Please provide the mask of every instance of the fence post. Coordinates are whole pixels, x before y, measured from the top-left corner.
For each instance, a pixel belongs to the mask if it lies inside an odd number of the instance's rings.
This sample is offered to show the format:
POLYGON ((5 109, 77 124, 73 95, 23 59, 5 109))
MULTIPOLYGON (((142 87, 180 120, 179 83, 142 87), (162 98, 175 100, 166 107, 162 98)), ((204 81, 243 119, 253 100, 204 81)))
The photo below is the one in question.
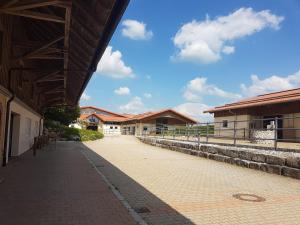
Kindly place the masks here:
POLYGON ((164 140, 164 128, 162 131, 162 137, 164 140))
POLYGON ((236 120, 234 120, 234 145, 236 145, 236 120))
POLYGON ((277 149, 277 142, 278 136, 277 135, 278 123, 278 119, 279 118, 275 117, 275 122, 274 137, 274 147, 276 151, 277 149))
POLYGON ((200 150, 200 127, 197 128, 198 142, 198 150, 200 150))
POLYGON ((189 142, 189 127, 187 127, 187 139, 189 142))
POLYGON ((208 131, 209 127, 209 123, 207 121, 206 126, 206 142, 208 142, 208 133, 209 129, 208 131))
POLYGON ((175 129, 173 129, 173 138, 175 141, 175 129))

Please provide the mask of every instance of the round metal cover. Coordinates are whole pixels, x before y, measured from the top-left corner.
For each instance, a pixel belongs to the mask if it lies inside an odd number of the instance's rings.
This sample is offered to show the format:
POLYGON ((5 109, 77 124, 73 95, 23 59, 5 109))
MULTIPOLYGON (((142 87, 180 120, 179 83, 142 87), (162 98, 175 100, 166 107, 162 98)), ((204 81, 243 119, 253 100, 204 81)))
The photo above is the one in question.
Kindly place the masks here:
POLYGON ((253 202, 262 202, 266 201, 266 199, 262 197, 252 194, 248 194, 238 193, 239 194, 234 194, 233 197, 239 200, 253 202))

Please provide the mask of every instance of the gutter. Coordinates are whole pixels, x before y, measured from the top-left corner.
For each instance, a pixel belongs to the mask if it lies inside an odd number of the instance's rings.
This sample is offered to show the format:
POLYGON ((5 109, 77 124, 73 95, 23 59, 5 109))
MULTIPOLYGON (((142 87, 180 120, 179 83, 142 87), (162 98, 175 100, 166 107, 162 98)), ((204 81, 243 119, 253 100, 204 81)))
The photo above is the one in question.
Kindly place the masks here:
POLYGON ((11 103, 14 99, 15 98, 15 94, 11 88, 11 77, 12 77, 11 73, 12 69, 10 69, 9 72, 9 84, 8 89, 11 94, 12 94, 10 98, 7 102, 6 105, 6 112, 5 127, 4 144, 3 160, 2 165, 3 167, 6 166, 7 162, 7 156, 8 138, 9 125, 10 115, 10 109, 11 103))

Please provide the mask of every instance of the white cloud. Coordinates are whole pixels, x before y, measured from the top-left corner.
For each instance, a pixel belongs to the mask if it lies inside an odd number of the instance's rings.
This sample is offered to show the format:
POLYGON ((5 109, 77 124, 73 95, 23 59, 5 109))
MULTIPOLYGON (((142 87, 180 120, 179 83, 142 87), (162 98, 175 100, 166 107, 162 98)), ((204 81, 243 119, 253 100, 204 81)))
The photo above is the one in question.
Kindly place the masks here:
POLYGON ((91 97, 85 92, 83 92, 80 99, 82 101, 87 101, 91 99, 91 97))
POLYGON ((150 93, 144 93, 144 97, 150 99, 148 98, 152 98, 152 94, 150 93))
POLYGON ((112 51, 112 46, 108 46, 105 51, 97 67, 97 72, 98 72, 102 75, 117 79, 128 78, 133 78, 134 76, 133 71, 130 67, 125 65, 124 61, 122 59, 122 54, 120 51, 116 50, 117 51, 112 51))
POLYGON ((229 54, 227 55, 232 54, 235 52, 235 47, 233 46, 224 46, 222 50, 222 52, 225 54, 229 54))
POLYGON ((212 114, 204 113, 202 112, 204 111, 212 107, 210 107, 205 104, 201 103, 195 103, 187 102, 189 103, 184 103, 173 108, 175 110, 183 114, 193 118, 197 120, 199 122, 209 122, 213 120, 212 114))
POLYGON ((251 75, 251 84, 248 86, 244 85, 246 84, 241 84, 241 88, 242 92, 245 96, 254 96, 270 92, 292 89, 300 86, 300 70, 295 73, 284 77, 283 76, 273 75, 269 77, 264 79, 260 79, 257 75, 251 75))
POLYGON ((178 48, 179 52, 172 58, 176 59, 190 61, 201 63, 210 63, 218 61, 222 58, 222 53, 227 54, 232 54, 235 50, 234 46, 229 46, 234 40, 251 35, 268 27, 277 30, 284 17, 273 14, 268 10, 264 10, 257 12, 250 8, 241 8, 226 16, 221 16, 211 21, 208 17, 203 21, 198 21, 194 20, 183 25, 176 34, 173 40, 174 45, 178 48))
POLYGON ((115 94, 120 95, 129 95, 130 93, 130 89, 127 87, 121 87, 115 90, 114 91, 115 94))
POLYGON ((136 40, 148 40, 152 38, 153 34, 153 33, 151 30, 147 31, 145 23, 134 20, 126 19, 128 20, 124 20, 122 24, 123 26, 122 31, 122 35, 131 39, 136 40))
POLYGON ((125 113, 139 113, 143 111, 144 111, 144 103, 143 103, 141 98, 136 96, 132 98, 127 104, 123 105, 120 106, 120 110, 125 113))
POLYGON ((207 78, 203 77, 196 77, 196 78, 188 82, 187 86, 186 84, 185 90, 183 96, 187 101, 192 102, 200 102, 203 96, 215 96, 228 99, 236 99, 241 98, 241 95, 235 93, 227 92, 221 89, 215 85, 213 84, 207 84, 207 78))

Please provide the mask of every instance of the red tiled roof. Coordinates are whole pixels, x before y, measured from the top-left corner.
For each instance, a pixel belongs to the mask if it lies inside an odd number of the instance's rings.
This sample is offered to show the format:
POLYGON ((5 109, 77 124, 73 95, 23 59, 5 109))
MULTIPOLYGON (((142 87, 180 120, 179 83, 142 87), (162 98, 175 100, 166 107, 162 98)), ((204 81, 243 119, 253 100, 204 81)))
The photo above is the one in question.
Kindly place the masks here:
POLYGON ((295 101, 300 101, 300 88, 295 88, 297 89, 294 89, 282 91, 270 93, 256 96, 256 97, 249 98, 236 102, 228 104, 222 105, 224 106, 220 106, 204 111, 205 112, 213 113, 215 112, 228 110, 244 108, 274 104, 290 102, 295 101))
POLYGON ((163 110, 162 110, 154 112, 147 112, 140 114, 136 115, 125 120, 125 121, 140 120, 148 118, 155 116, 157 116, 163 113, 167 112, 171 112, 179 116, 180 117, 182 117, 187 120, 191 122, 192 123, 197 123, 197 121, 195 121, 195 120, 180 113, 172 109, 165 109, 163 110))
POLYGON ((102 111, 113 115, 123 117, 127 117, 124 115, 120 114, 109 111, 105 109, 92 106, 83 106, 79 108, 82 109, 93 108, 91 109, 102 111))
POLYGON ((140 120, 152 117, 157 116, 163 113, 167 112, 171 112, 177 115, 178 116, 183 118, 191 123, 198 123, 195 120, 176 111, 172 109, 164 109, 159 111, 153 112, 147 112, 135 115, 133 114, 121 114, 113 113, 109 111, 103 109, 90 106, 80 107, 82 108, 92 108, 98 110, 104 111, 109 113, 113 115, 108 115, 94 114, 96 113, 90 114, 81 114, 79 119, 81 119, 83 120, 92 115, 104 122, 122 122, 129 121, 140 120))

